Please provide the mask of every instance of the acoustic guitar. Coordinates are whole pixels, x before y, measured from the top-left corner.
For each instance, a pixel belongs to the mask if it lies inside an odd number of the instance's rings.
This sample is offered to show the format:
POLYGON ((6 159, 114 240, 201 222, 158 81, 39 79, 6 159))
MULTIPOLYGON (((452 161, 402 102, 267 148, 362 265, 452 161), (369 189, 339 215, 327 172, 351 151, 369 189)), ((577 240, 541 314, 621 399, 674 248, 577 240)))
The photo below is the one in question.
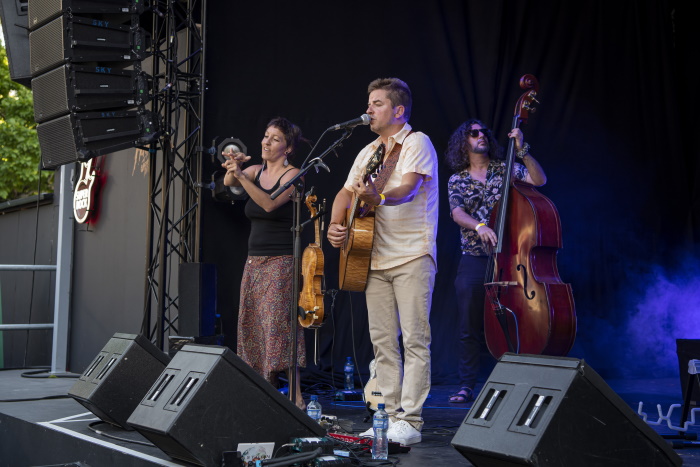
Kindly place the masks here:
MULTIPOLYGON (((374 234, 374 211, 363 205, 357 195, 353 194, 351 205, 347 210, 344 226, 348 227, 346 240, 341 247, 339 270, 339 286, 341 290, 361 292, 365 290, 369 271, 374 234)), ((363 179, 365 183, 369 176, 377 170, 381 163, 384 156, 385 149, 384 145, 380 145, 370 159, 364 171, 363 179)))

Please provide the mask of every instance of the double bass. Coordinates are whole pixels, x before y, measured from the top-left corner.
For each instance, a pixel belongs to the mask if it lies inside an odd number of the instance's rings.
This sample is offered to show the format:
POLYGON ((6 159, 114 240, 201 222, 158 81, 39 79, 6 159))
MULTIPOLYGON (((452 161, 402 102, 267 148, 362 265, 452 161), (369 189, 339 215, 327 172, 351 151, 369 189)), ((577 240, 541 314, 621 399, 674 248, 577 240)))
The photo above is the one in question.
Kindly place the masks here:
MULTIPOLYGON (((486 296, 484 307, 484 329, 487 346, 493 357, 498 358, 506 352, 565 356, 573 345, 576 333, 576 316, 571 286, 560 279, 556 262, 557 251, 562 247, 561 222, 555 205, 531 185, 518 181, 511 181, 516 147, 512 138, 509 143, 501 196, 489 224, 497 236, 497 243, 491 254, 485 280, 486 296)), ((526 90, 516 104, 512 129, 527 121, 529 112, 534 112, 539 83, 533 75, 526 74, 520 80, 520 87, 526 90)))

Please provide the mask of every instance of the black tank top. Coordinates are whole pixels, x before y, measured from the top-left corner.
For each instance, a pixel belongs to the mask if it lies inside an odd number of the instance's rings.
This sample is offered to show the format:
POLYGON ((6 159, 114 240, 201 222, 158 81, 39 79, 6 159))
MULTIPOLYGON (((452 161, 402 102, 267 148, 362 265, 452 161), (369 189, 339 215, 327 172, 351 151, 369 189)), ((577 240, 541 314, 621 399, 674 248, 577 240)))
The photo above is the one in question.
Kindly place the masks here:
MULTIPOLYGON (((251 222, 251 230, 248 245, 248 256, 280 256, 293 254, 293 235, 292 231, 293 215, 293 202, 287 202, 272 212, 267 212, 250 197, 245 206, 245 215, 251 222)), ((283 173, 272 188, 268 190, 262 187, 259 180, 262 170, 258 172, 254 180, 255 185, 267 194, 271 194, 279 188, 281 178, 289 171, 283 173)))

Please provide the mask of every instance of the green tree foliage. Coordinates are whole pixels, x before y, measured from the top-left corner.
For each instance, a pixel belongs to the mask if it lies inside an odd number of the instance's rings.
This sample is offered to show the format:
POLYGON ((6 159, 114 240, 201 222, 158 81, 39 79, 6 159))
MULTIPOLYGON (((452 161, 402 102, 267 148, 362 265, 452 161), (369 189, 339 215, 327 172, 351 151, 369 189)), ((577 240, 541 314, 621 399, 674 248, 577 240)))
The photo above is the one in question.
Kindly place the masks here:
POLYGON ((41 192, 48 192, 53 191, 53 172, 39 171, 40 159, 40 152, 33 112, 33 98, 31 90, 11 80, 8 65, 8 60, 4 46, 0 45, 0 202, 37 194, 39 177, 41 177, 41 192))

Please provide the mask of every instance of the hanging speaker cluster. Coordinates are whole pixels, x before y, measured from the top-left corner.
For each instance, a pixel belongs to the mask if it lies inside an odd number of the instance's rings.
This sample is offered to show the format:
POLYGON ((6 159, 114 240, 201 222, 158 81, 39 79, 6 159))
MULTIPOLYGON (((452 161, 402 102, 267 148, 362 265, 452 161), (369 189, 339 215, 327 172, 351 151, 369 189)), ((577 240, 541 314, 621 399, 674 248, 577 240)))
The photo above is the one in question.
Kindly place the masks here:
POLYGON ((154 115, 144 107, 149 101, 151 79, 141 68, 141 61, 148 56, 151 45, 150 35, 140 24, 140 17, 147 7, 143 0, 32 0, 28 10, 31 82, 34 96, 34 112, 44 169, 53 169, 68 163, 88 160, 97 156, 151 142, 157 136, 157 122, 154 115))

